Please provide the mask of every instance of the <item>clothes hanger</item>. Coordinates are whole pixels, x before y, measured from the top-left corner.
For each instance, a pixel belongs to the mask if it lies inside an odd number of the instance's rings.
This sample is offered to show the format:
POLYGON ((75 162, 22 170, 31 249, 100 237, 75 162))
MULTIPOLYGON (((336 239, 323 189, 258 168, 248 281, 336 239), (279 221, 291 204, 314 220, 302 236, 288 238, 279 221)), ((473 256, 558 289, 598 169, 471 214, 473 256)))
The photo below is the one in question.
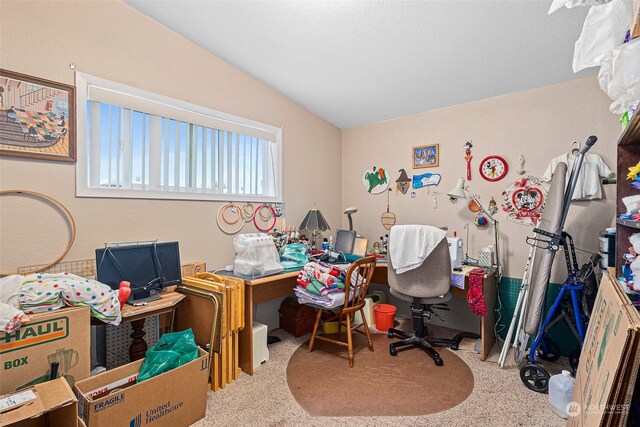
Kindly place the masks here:
POLYGON ((572 148, 571 153, 571 154, 576 155, 580 150, 580 142, 576 141, 574 141, 571 145, 572 148), (576 146, 577 144, 577 147, 573 147, 576 146))

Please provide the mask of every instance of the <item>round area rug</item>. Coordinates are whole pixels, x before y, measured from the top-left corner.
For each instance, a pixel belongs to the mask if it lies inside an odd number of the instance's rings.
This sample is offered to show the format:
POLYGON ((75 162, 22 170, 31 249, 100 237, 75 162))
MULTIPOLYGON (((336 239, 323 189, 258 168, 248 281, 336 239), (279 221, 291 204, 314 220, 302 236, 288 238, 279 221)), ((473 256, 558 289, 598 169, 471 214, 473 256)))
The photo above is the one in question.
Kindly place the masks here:
POLYGON ((473 375, 468 365, 459 357, 447 349, 437 348, 444 362, 442 367, 435 366, 433 359, 420 348, 399 349, 397 357, 389 355, 389 343, 399 339, 390 339, 384 334, 373 334, 374 353, 368 349, 365 336, 354 333, 354 368, 349 368, 347 348, 317 339, 313 353, 308 353, 308 341, 294 352, 287 366, 287 382, 292 394, 300 405, 312 416, 414 416, 431 414, 449 409, 463 402, 472 392, 474 385, 473 375))

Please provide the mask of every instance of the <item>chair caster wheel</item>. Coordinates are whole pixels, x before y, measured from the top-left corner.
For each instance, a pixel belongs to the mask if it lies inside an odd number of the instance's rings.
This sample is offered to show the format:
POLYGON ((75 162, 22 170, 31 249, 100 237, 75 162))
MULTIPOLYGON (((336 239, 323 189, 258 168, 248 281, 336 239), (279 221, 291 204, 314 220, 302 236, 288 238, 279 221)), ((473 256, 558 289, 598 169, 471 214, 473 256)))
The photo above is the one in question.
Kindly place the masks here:
POLYGON ((436 358, 435 361, 435 365, 438 366, 443 366, 443 360, 440 358, 436 358))
POLYGON ((388 331, 389 332, 387 334, 388 338, 392 339, 390 338, 394 338, 395 335, 392 333, 394 332, 388 331))
POLYGON ((390 347, 389 350, 391 356, 397 356, 398 352, 396 348, 392 347, 390 347))

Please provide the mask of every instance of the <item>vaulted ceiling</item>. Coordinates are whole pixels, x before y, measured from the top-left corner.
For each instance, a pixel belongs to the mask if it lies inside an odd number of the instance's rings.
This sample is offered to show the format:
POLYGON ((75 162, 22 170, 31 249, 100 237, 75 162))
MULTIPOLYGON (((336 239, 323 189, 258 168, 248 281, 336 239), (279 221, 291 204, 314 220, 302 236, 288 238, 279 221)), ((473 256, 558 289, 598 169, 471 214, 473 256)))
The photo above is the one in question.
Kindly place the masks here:
POLYGON ((549 16, 550 1, 399 1, 221 1, 167 0, 163 1, 125 0, 129 5, 287 96, 317 115, 341 128, 347 128, 509 93, 566 81, 594 73, 593 69, 575 75, 571 68, 574 41, 579 37, 587 8, 563 9, 549 16))

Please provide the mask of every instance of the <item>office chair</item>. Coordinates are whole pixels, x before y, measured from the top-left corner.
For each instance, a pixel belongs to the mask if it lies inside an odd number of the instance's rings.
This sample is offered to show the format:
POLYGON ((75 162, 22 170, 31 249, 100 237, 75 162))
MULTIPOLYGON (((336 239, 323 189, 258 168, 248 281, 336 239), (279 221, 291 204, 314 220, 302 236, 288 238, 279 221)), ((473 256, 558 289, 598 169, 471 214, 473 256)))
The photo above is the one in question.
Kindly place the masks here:
POLYGON ((309 352, 313 351, 314 344, 316 339, 334 343, 348 347, 348 356, 350 368, 354 363, 353 353, 352 330, 366 335, 370 351, 374 351, 373 344, 363 309, 365 305, 365 299, 376 264, 376 258, 372 256, 360 259, 351 264, 346 274, 345 281, 345 301, 342 307, 334 309, 327 309, 315 305, 309 304, 317 309, 317 316, 313 331, 308 348, 309 352), (341 334, 341 329, 344 321, 343 316, 346 320, 347 332, 347 342, 337 340, 321 335, 316 334, 321 323, 338 320, 338 338, 341 334), (353 316, 359 310, 363 322, 352 327, 353 316), (323 312, 328 312, 332 314, 331 318, 323 320, 322 317, 323 312), (360 326, 364 326, 364 332, 358 329, 360 326), (355 277, 352 283, 352 274, 357 273, 355 277))
MULTIPOLYGON (((392 328, 388 332, 388 337, 393 339, 396 335, 405 339, 391 343, 389 349, 391 356, 396 356, 400 347, 412 345, 418 346, 427 352, 433 359, 437 366, 443 366, 443 360, 433 346, 447 346, 457 351, 461 339, 439 339, 427 337, 427 329, 424 324, 424 319, 430 320, 431 316, 435 316, 444 322, 444 320, 435 310, 449 310, 445 303, 453 297, 450 290, 451 272, 451 262, 447 240, 445 237, 432 251, 420 267, 408 271, 401 274, 396 274, 391 256, 391 251, 388 252, 388 278, 391 294, 403 300, 411 303, 411 309, 414 334, 392 328)), ((393 240, 388 243, 393 246, 393 240)))

